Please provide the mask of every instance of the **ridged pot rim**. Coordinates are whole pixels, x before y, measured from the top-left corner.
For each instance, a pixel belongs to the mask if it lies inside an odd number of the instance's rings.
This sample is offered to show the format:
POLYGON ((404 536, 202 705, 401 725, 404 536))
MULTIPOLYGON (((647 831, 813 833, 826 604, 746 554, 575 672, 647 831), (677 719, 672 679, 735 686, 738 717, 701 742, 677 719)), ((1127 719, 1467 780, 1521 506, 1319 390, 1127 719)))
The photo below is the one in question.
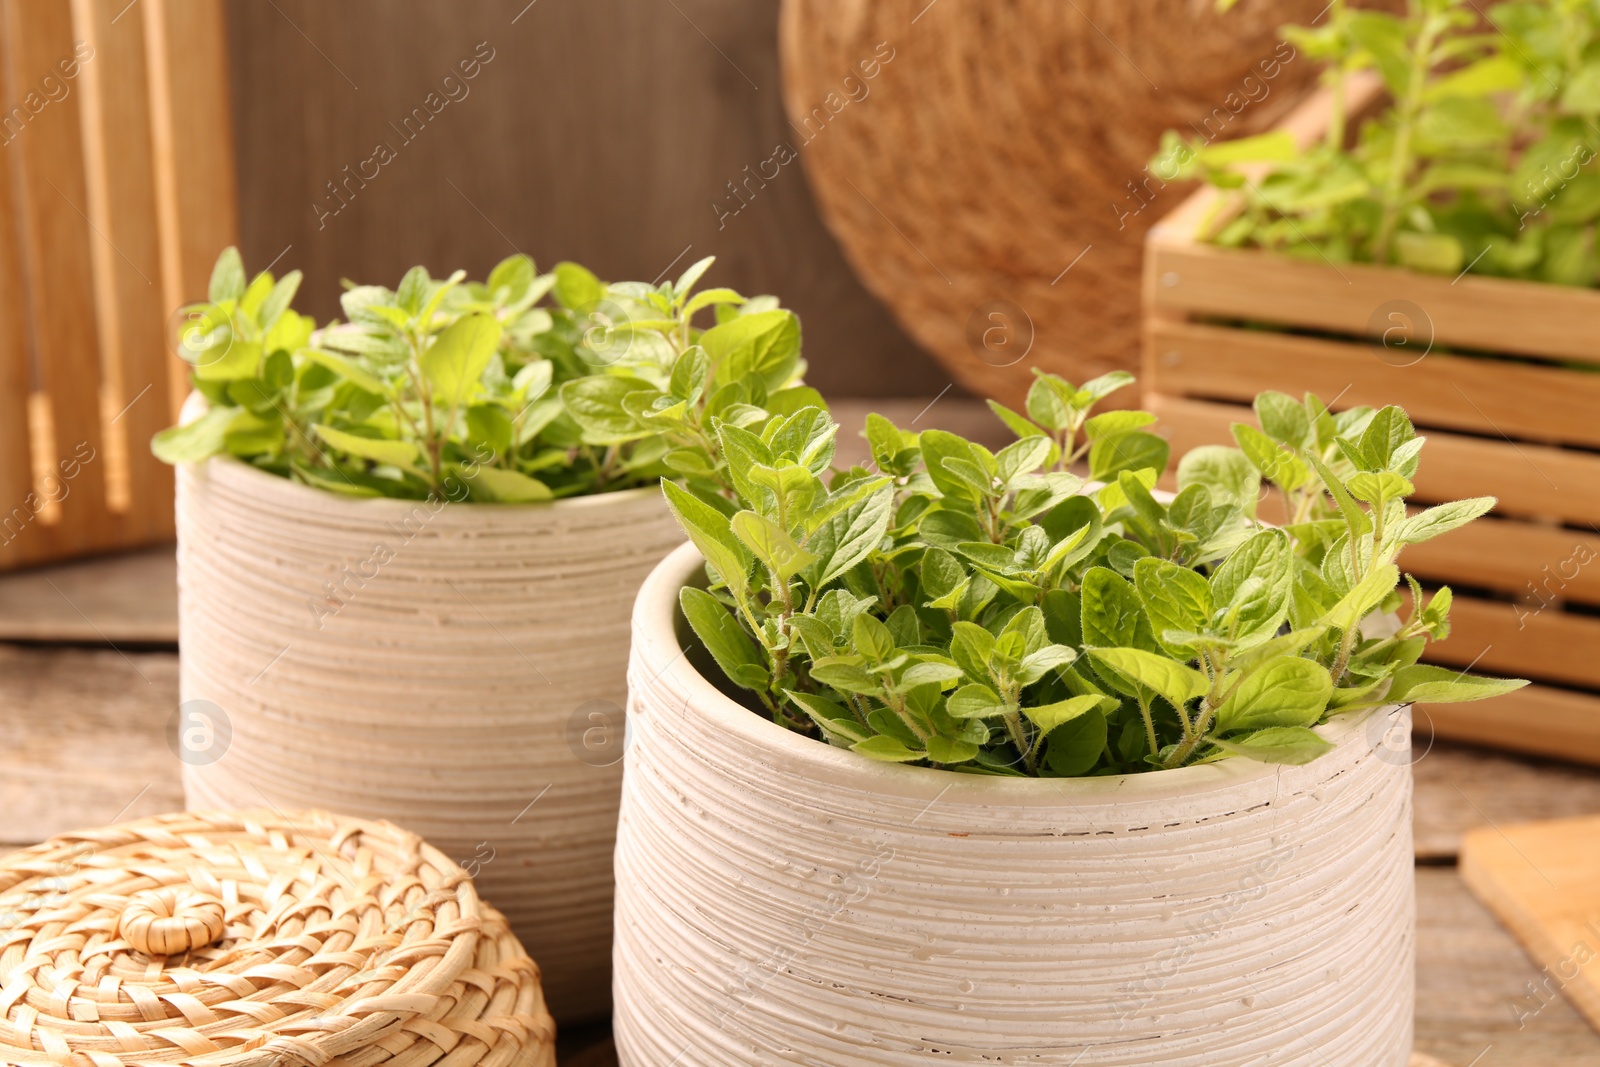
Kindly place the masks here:
POLYGON ((1213 763, 1166 770, 1090 778, 1019 778, 979 775, 875 761, 784 728, 727 697, 692 665, 676 632, 678 594, 705 560, 692 543, 683 544, 662 560, 643 583, 636 599, 632 623, 637 675, 631 685, 660 686, 669 672, 683 699, 683 714, 695 714, 753 750, 764 750, 777 758, 775 769, 829 784, 865 791, 915 797, 938 795, 941 802, 1043 807, 1111 800, 1156 800, 1232 792, 1278 778, 1282 787, 1313 787, 1349 764, 1349 747, 1367 743, 1365 724, 1376 714, 1393 712, 1393 706, 1345 715, 1314 729, 1337 749, 1307 764, 1296 766, 1271 764, 1235 757, 1213 763))
MULTIPOLYGON (((353 513, 366 512, 380 521, 389 517, 386 512, 409 513, 430 503, 428 499, 347 496, 301 483, 257 468, 234 457, 212 456, 201 464, 188 464, 184 466, 201 468, 209 476, 220 479, 236 479, 250 488, 252 479, 267 493, 278 493, 302 501, 317 499, 327 502, 329 510, 346 509, 353 513)), ((470 512, 501 515, 523 512, 531 515, 558 510, 574 510, 636 500, 660 491, 657 486, 647 485, 601 493, 592 493, 543 501, 512 503, 449 501, 451 507, 460 506, 470 512)))

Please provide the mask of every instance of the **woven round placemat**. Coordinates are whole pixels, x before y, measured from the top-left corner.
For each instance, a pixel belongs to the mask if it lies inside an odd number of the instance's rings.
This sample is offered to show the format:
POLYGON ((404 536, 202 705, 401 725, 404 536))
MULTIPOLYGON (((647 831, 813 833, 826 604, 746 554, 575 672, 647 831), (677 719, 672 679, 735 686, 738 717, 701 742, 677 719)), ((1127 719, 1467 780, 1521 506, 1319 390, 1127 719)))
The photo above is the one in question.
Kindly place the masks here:
POLYGON ((1036 365, 1078 381, 1116 367, 1137 369, 1141 244, 1147 228, 1179 203, 1188 189, 1152 178, 1144 169, 1168 127, 1227 139, 1268 126, 1301 92, 1315 71, 1303 55, 1283 60, 1277 26, 1315 18, 1327 0, 1245 0, 1224 16, 1205 0, 783 0, 780 43, 790 134, 825 219, 857 273, 909 333, 971 392, 1018 403, 1036 365))
POLYGON ((0 859, 0 1063, 34 1067, 101 1067, 175 1063, 237 1067, 376 1067, 554 1067, 554 1024, 544 1007, 538 971, 497 911, 480 902, 467 872, 417 836, 392 826, 312 812, 250 812, 169 815, 61 836, 0 859))

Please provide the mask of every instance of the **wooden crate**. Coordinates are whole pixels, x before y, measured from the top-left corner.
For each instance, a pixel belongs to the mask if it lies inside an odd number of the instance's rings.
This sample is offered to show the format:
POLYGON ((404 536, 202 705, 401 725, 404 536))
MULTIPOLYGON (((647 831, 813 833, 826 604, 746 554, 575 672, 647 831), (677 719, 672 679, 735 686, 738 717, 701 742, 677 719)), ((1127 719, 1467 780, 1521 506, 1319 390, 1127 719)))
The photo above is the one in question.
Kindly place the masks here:
POLYGON ((171 311, 203 295, 211 262, 220 248, 236 239, 235 198, 222 9, 215 0, 18 0, 0 0, 0 141, 0 438, 0 570, 172 538, 172 471, 149 455, 149 437, 172 421, 187 380, 186 368, 172 350, 171 311))
MULTIPOLYGON (((1456 593, 1452 637, 1429 651, 1432 662, 1530 678, 1536 684, 1495 702, 1424 708, 1438 734, 1600 764, 1600 330, 1600 291, 1465 275, 1452 279, 1383 266, 1331 263, 1203 244, 1201 230, 1229 217, 1227 195, 1206 188, 1151 230, 1145 247, 1143 384, 1146 405, 1161 417, 1176 453, 1202 443, 1233 444, 1229 424, 1255 421, 1248 402, 1261 390, 1316 394, 1336 408, 1401 404, 1428 439, 1416 485, 1420 504, 1482 494, 1499 497, 1494 515, 1433 542, 1407 548, 1401 564, 1426 584, 1450 584, 1456 593)), ((1318 94, 1284 124, 1302 142, 1321 134, 1328 101, 1318 94)), ((1374 86, 1358 85, 1357 99, 1372 99, 1374 86)))

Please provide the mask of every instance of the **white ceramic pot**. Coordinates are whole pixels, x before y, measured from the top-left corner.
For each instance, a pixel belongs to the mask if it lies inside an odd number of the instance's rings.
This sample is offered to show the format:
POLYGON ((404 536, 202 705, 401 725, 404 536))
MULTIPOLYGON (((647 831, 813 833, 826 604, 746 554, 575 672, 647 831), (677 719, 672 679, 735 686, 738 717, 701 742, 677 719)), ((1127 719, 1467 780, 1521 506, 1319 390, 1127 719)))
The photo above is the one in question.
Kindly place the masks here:
POLYGON ((617 853, 616 1040, 623 1067, 970 1063, 1203 1067, 1404 1067, 1411 1050, 1415 916, 1408 751, 1381 742, 1383 720, 1342 720, 1321 730, 1337 749, 1303 768, 1238 760, 1133 776, 1069 780, 1002 779, 877 763, 790 732, 728 699, 689 663, 676 610, 677 593, 702 562, 687 545, 656 568, 636 603, 630 678, 630 729, 617 853))
POLYGON ((473 873, 484 897, 503 911, 543 971, 550 1007, 564 1021, 603 1015, 609 1006, 613 847, 620 781, 629 614, 639 583, 682 536, 658 490, 649 488, 528 506, 354 499, 303 486, 226 458, 177 472, 182 729, 178 743, 190 808, 317 807, 394 822, 425 837, 473 873))

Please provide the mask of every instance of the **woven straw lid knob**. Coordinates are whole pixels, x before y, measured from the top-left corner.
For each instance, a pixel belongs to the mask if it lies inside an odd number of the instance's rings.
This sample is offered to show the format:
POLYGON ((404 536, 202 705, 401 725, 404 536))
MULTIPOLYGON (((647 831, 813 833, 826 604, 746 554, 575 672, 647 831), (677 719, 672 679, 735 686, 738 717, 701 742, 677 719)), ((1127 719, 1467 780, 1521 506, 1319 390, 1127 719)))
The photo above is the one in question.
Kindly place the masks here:
POLYGON ((225 928, 223 902, 211 895, 188 887, 168 886, 157 889, 140 891, 129 898, 120 915, 118 926, 120 936, 136 950, 151 956, 166 956, 180 954, 220 940, 225 928))

